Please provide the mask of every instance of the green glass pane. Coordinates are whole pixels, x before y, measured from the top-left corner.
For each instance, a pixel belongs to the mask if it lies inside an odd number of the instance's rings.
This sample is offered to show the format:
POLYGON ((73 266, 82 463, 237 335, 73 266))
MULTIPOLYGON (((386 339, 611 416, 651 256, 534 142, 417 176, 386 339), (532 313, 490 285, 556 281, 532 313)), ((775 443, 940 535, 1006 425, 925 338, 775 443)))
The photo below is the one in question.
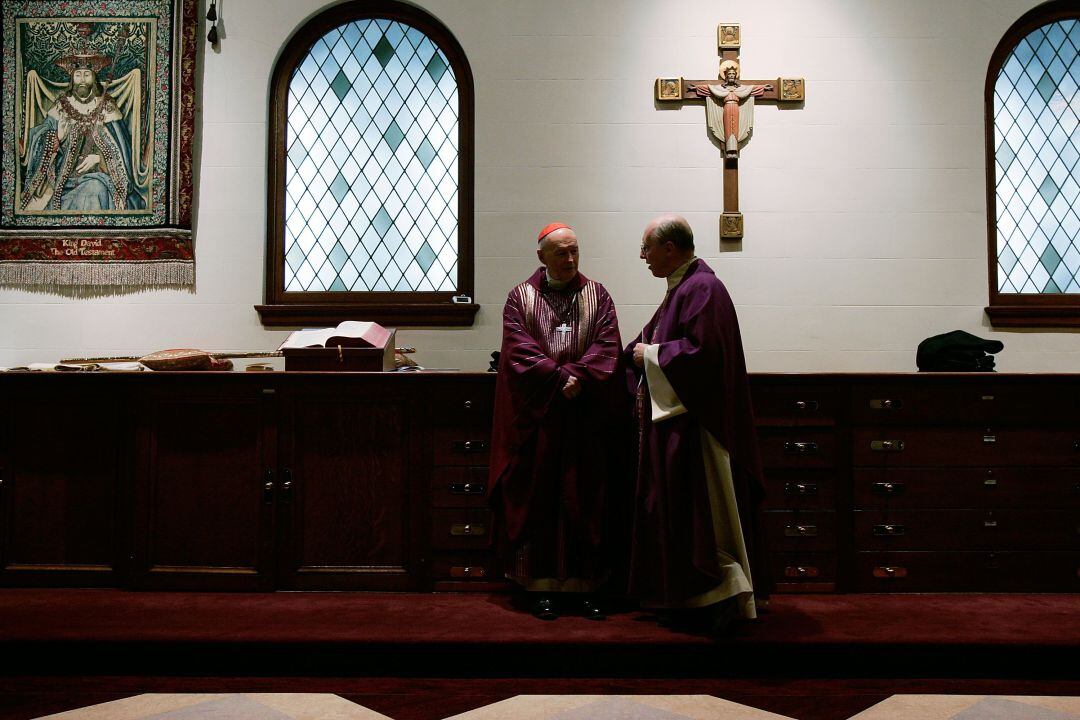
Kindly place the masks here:
POLYGON ((331 88, 340 101, 343 100, 353 85, 351 83, 343 71, 339 70, 334 79, 330 84, 331 88))
POLYGON ((447 66, 440 53, 436 52, 432 56, 425 68, 425 69, 434 82, 438 83, 441 79, 447 68, 447 66))
POLYGON ((333 248, 328 257, 331 264, 335 271, 340 271, 345 265, 348 260, 348 254, 340 243, 336 243, 333 248))
POLYGON ((1039 81, 1036 86, 1043 99, 1048 102, 1056 91, 1057 85, 1051 77, 1049 72, 1045 72, 1039 81))
POLYGON ((434 262, 436 258, 436 255, 426 240, 416 255, 416 260, 419 265, 424 271, 426 273, 434 262))
POLYGON ((372 221, 372 225, 380 236, 384 236, 392 225, 393 223, 391 218, 384 208, 380 208, 378 212, 372 221))
POLYGON ((1052 244, 1048 244, 1040 256, 1040 262, 1045 270, 1052 275, 1057 269, 1061 261, 1061 258, 1052 244))
POLYGON ((373 49, 373 53, 378 60, 381 66, 385 68, 390 59, 394 56, 394 48, 384 34, 373 49))
POLYGON ((392 121, 383 134, 383 137, 392 150, 396 151, 405 136, 401 129, 398 125, 396 121, 392 121))
POLYGON ((1039 187, 1039 192, 1045 202, 1049 205, 1052 203, 1057 196, 1059 191, 1057 186, 1052 177, 1048 175, 1039 187))
POLYGON ((419 148, 417 148, 416 155, 425 169, 429 168, 433 159, 436 155, 435 149, 426 137, 421 143, 419 148))
POLYGON ((330 191, 339 204, 344 200, 349 190, 349 184, 339 172, 330 187, 330 191))

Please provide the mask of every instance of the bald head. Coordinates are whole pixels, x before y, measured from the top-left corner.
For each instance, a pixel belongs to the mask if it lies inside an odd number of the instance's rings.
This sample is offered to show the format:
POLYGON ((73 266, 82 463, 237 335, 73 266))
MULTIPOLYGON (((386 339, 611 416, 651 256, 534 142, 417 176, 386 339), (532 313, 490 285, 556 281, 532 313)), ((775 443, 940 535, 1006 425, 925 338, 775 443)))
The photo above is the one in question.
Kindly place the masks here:
POLYGON ((693 232, 685 218, 675 214, 665 214, 651 220, 643 233, 640 256, 646 263, 651 273, 657 277, 666 277, 692 258, 694 254, 693 232))
POLYGON ((677 214, 669 213, 654 218, 648 225, 645 231, 645 236, 654 238, 660 243, 671 242, 679 250, 692 253, 694 249, 693 231, 685 218, 677 214))

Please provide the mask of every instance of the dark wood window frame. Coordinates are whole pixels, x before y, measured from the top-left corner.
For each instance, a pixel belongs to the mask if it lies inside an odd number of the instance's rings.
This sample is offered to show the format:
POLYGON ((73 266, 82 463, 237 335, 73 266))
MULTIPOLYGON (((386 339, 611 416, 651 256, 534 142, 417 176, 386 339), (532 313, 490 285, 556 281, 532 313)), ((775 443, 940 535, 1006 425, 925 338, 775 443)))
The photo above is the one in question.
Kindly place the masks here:
POLYGON ((273 71, 270 85, 267 211, 267 249, 265 283, 265 304, 255 306, 263 325, 335 324, 346 319, 361 319, 389 325, 463 326, 472 324, 479 306, 474 301, 474 246, 473 242, 474 182, 474 88, 471 70, 462 47, 443 24, 420 9, 392 0, 352 0, 332 7, 312 18, 294 33, 282 51, 273 71), (447 55, 458 85, 458 289, 453 292, 285 292, 284 287, 284 260, 286 151, 289 85, 295 69, 304 61, 315 42, 332 30, 349 22, 367 19, 388 19, 411 25, 424 33, 447 55), (454 296, 467 296, 467 302, 454 302, 454 296))
POLYGON ((998 291, 997 262, 997 217, 994 100, 995 85, 1000 71, 1020 41, 1033 31, 1044 25, 1067 19, 1080 19, 1074 0, 1053 0, 1036 7, 1024 15, 1011 26, 997 46, 991 58, 987 74, 984 99, 987 185, 988 271, 989 304, 985 310, 993 326, 1004 327, 1080 327, 1080 294, 1034 294, 1002 293, 998 291))

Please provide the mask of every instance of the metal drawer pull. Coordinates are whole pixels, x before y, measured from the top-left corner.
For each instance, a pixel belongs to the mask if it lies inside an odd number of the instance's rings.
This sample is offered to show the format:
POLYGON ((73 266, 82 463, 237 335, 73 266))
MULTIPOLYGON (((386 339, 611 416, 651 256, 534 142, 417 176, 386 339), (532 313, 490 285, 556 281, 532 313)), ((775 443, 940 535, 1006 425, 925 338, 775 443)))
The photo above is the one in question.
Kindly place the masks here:
POLYGON ((489 447, 489 442, 484 440, 459 440, 451 442, 451 447, 453 451, 466 453, 477 452, 485 452, 489 447))
POLYGON ((874 440, 870 442, 870 447, 872 451, 883 452, 898 452, 904 450, 905 444, 903 440, 874 440))
POLYGON ((793 578, 810 577, 818 577, 820 573, 819 568, 811 566, 786 566, 784 570, 785 577, 793 578))
POLYGON ((876 494, 885 495, 895 495, 902 494, 905 489, 905 484, 900 482, 874 482, 871 490, 876 494))
POLYGON ((815 483, 789 483, 791 482, 785 484, 785 494, 790 495, 798 495, 802 496, 818 494, 818 485, 815 483))
POLYGON ((481 578, 486 576, 486 569, 482 567, 466 566, 453 566, 450 570, 450 576, 455 578, 460 577, 474 577, 481 578))
POLYGON ((874 568, 872 572, 874 577, 879 578, 902 578, 907 577, 908 572, 906 568, 901 566, 879 566, 874 568))
POLYGON ((996 435, 990 434, 984 434, 982 440, 984 444, 996 444, 996 435))
POLYGON ((998 524, 996 520, 986 519, 983 523, 984 528, 996 528, 998 524))
POLYGON ((872 531, 874 536, 900 536, 906 534, 906 529, 904 525, 884 524, 880 524, 878 525, 874 525, 872 531))
POLYGON ((450 488, 451 494, 477 495, 485 493, 486 485, 482 483, 451 483, 450 488))
POLYGON ((463 409, 466 410, 471 410, 473 407, 473 402, 470 400, 465 400, 463 403, 463 409))
POLYGON ((889 411, 902 409, 903 405, 903 399, 871 399, 869 404, 871 409, 889 411))
POLYGON ((803 412, 815 412, 820 409, 819 402, 815 400, 811 400, 809 401, 795 401, 794 404, 796 411, 803 412))
POLYGON ((482 536, 486 534, 486 526, 482 524, 459 523, 450 525, 450 534, 453 536, 482 536))
POLYGON ((806 455, 811 454, 816 454, 818 451, 818 443, 810 441, 794 441, 785 443, 784 448, 785 452, 792 454, 806 455))
POLYGON ((787 525, 784 532, 786 537, 814 537, 818 535, 818 529, 816 525, 787 525))
POLYGON ((998 480, 992 477, 988 477, 984 479, 983 484, 985 487, 992 488, 998 486, 998 480))

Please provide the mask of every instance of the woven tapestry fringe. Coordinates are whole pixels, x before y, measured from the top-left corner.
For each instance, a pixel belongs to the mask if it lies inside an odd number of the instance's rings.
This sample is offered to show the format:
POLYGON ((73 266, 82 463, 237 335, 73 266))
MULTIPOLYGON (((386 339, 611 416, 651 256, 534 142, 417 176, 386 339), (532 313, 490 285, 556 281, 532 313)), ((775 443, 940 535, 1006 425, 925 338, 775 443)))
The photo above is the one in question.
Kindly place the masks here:
POLYGON ((40 263, 28 262, 0 263, 0 285, 11 286, 24 286, 29 285, 58 287, 81 286, 110 286, 120 288, 190 286, 194 285, 194 261, 155 261, 153 262, 95 263, 68 262, 64 263, 40 263))

